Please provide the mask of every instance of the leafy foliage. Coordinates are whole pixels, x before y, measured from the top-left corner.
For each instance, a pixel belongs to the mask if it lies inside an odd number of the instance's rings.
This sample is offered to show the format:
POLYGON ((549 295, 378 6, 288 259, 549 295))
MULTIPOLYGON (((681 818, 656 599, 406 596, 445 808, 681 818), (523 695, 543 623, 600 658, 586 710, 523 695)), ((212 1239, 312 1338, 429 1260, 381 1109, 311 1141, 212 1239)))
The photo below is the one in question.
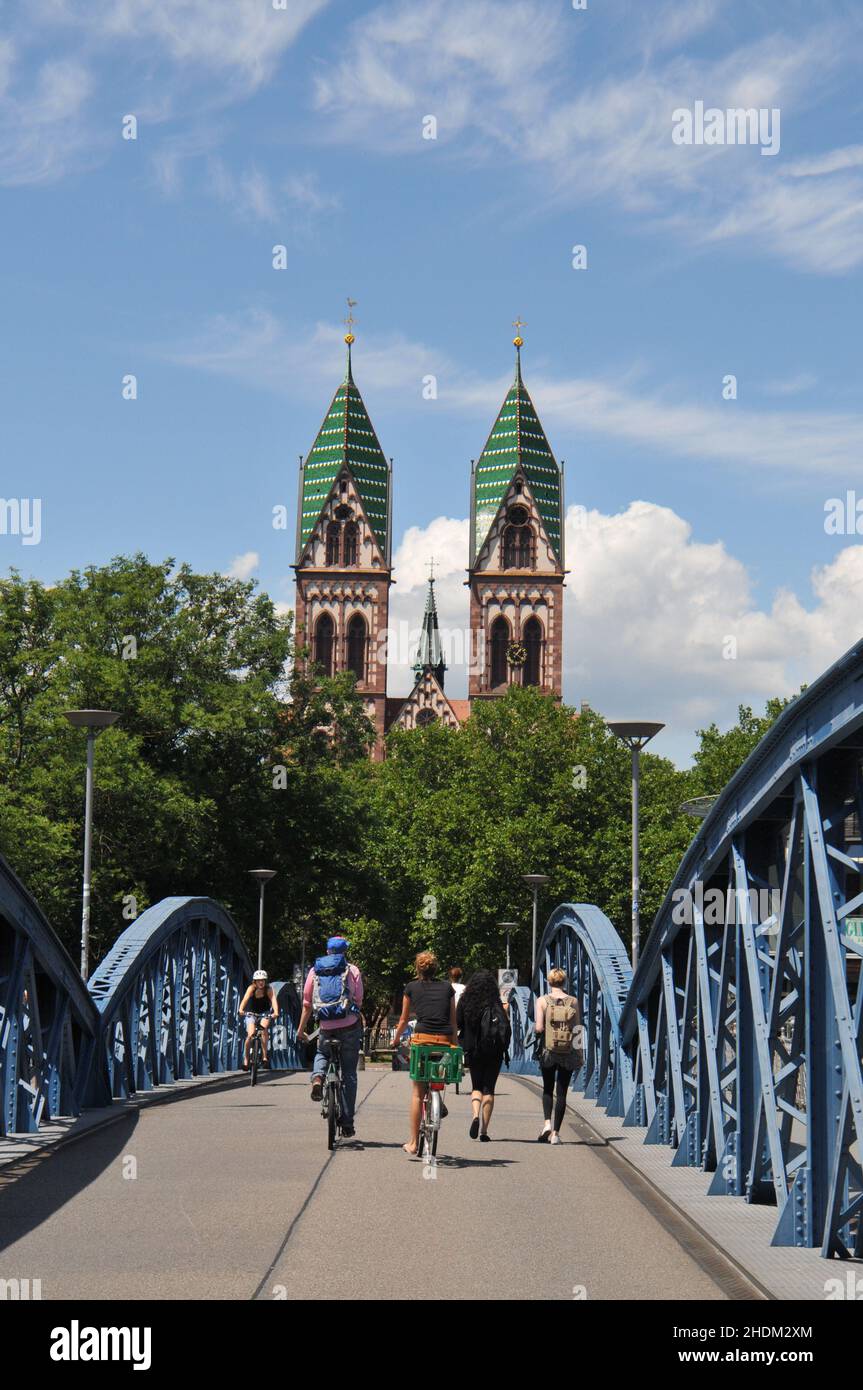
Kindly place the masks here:
MULTIPOLYGON (((505 922, 512 922, 512 956, 526 980, 529 971, 532 897, 523 874, 547 874, 538 917, 540 931, 552 905, 565 901, 598 903, 628 941, 630 912, 630 756, 594 711, 577 712, 531 688, 513 687, 500 699, 481 702, 463 729, 439 725, 391 734, 383 763, 368 759, 375 734, 350 674, 327 678, 304 658, 291 666, 292 625, 254 585, 135 555, 77 572, 51 588, 12 574, 0 583, 0 848, 74 952, 79 931, 85 737, 62 718, 68 707, 114 708, 122 718, 97 739, 92 932, 93 960, 98 960, 129 921, 131 897, 139 911, 167 894, 207 894, 223 901, 255 944, 258 891, 245 871, 263 864, 278 871, 266 894, 266 964, 272 976, 285 976, 302 955, 311 961, 333 931, 346 931, 367 980, 367 1016, 383 1013, 398 996, 417 950, 432 947, 444 966, 496 967, 505 961, 505 922)), ((641 757, 642 923, 647 928, 698 824, 679 810, 688 798, 720 791, 785 705, 773 699, 760 717, 744 706, 733 729, 702 729, 693 768, 683 770, 647 750, 641 757)))

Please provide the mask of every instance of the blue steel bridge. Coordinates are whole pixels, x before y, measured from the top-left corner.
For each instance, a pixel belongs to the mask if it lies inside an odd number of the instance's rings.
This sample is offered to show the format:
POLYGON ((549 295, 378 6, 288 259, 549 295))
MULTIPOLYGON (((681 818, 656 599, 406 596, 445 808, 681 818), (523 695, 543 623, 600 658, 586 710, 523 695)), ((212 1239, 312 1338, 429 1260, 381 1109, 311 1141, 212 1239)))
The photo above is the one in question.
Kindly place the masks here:
POLYGON ((6 863, 0 867, 0 1161, 0 1280, 41 1279, 43 1296, 301 1297, 345 1283, 356 1298, 367 1275, 344 1249, 345 1211, 362 1226, 365 1258, 395 1259, 397 1232, 428 1210, 435 1239, 413 1235, 412 1288, 444 1283, 452 1296, 479 1297, 467 1232, 479 1230, 505 1260, 524 1238, 555 1249, 554 1273, 521 1275, 517 1297, 634 1297, 632 1249, 640 1250, 651 1297, 824 1296, 841 1264, 863 1257, 863 1095, 860 964, 863 947, 863 642, 792 702, 711 807, 678 868, 633 973, 619 932, 595 905, 563 903, 551 913, 541 939, 535 979, 512 995, 512 1065, 503 1078, 489 1147, 469 1143, 467 1100, 449 1093, 436 1182, 426 1182, 400 1151, 406 1132, 406 1080, 393 1072, 362 1071, 356 1140, 328 1156, 318 1108, 309 1105, 295 1039, 300 1000, 291 984, 277 985, 283 1013, 274 1037, 274 1068, 253 1092, 238 1072, 243 1044, 237 1006, 253 966, 231 915, 210 898, 173 897, 149 909, 121 934, 86 986, 34 900, 6 863), (568 1143, 552 1151, 535 1143, 541 1120, 532 1055, 534 999, 558 964, 581 999, 586 1029, 584 1068, 574 1079, 568 1143), (716 888, 739 909, 719 922, 700 906, 716 888), (766 891, 779 910, 763 921, 752 909, 766 891), (138 1178, 125 1182, 118 1165, 132 1157, 138 1178))

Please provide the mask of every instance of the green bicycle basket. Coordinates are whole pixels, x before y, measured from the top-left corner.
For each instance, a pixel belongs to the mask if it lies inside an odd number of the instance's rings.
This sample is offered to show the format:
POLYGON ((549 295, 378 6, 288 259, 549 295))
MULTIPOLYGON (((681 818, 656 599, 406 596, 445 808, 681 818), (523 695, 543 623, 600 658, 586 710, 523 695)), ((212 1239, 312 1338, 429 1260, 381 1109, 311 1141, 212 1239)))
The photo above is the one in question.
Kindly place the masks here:
POLYGON ((436 1081, 452 1084, 460 1081, 463 1074, 463 1049, 459 1047, 448 1048, 441 1045, 425 1044, 412 1044, 410 1050, 410 1076, 412 1080, 425 1083, 436 1081))

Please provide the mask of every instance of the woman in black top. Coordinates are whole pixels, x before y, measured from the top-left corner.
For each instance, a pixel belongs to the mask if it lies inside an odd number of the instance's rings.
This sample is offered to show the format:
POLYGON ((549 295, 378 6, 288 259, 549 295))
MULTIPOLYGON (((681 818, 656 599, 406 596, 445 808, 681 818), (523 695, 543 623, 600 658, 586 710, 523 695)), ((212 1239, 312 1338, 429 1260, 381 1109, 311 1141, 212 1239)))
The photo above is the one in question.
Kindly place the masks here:
MULTIPOLYGON (((438 963, 433 953, 426 951, 417 955, 415 963, 417 978, 406 985, 404 989, 402 1013, 393 1038, 393 1048, 397 1049, 412 1012, 416 1019, 416 1028, 411 1042, 454 1046, 456 1042, 456 1017, 455 994, 450 983, 436 979, 438 963)), ((412 1082, 410 1117, 411 1137, 403 1147, 410 1156, 416 1157, 423 1098, 427 1088, 424 1082, 412 1082)), ((442 1114, 446 1114, 446 1108, 442 1107, 442 1114)))
POLYGON ((472 1089, 471 1097, 473 1117, 469 1132, 471 1138, 489 1142, 488 1130, 494 1106, 495 1085, 511 1038, 511 1027, 506 1008, 501 1001, 498 984, 489 970, 478 970, 471 978, 457 1006, 457 1022, 459 1037, 471 1073, 472 1089))

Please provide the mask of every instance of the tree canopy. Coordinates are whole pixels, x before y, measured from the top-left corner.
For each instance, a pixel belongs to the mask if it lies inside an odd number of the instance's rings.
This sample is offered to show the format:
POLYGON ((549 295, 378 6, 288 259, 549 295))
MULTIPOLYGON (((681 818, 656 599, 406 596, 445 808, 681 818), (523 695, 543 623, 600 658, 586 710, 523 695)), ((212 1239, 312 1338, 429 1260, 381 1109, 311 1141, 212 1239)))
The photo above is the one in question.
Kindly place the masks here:
MULTIPOLYGON (((370 1012, 385 1011, 408 976, 415 951, 431 946, 444 966, 497 967, 505 962, 504 921, 512 922, 512 960, 528 978, 532 895, 522 875, 546 874, 539 930, 553 905, 565 900, 597 903, 628 942, 630 910, 630 757, 593 710, 576 711, 532 688, 513 687, 502 698, 482 702, 458 731, 440 725, 390 734, 383 762, 368 759, 375 734, 351 674, 326 677, 307 660, 292 661, 293 623, 250 583, 136 555, 73 573, 52 587, 12 574, 0 583, 0 848, 74 954, 79 936, 85 737, 62 717, 67 708, 111 708, 121 719, 97 740, 93 867, 92 956, 97 962, 134 915, 168 894, 201 894, 223 901, 254 945, 257 897, 247 869, 265 866, 277 871, 267 891, 267 968, 283 977, 304 952, 311 960, 334 930, 346 930, 366 978, 370 1012)), ((742 705, 733 729, 702 729, 693 767, 683 770, 648 750, 641 756, 642 923, 648 927, 698 823, 679 810, 688 798, 720 791, 785 705, 772 699, 761 717, 742 705)))

